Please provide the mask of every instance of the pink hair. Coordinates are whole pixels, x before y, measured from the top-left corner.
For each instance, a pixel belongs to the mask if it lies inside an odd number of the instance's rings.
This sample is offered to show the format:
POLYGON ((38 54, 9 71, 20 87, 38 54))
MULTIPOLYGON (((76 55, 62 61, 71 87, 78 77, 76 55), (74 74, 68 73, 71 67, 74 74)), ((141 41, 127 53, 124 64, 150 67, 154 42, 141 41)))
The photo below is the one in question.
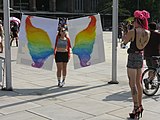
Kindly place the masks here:
POLYGON ((137 10, 134 12, 134 16, 137 20, 142 21, 144 22, 140 25, 145 29, 148 29, 148 18, 150 18, 150 13, 147 11, 145 10, 141 11, 137 10))

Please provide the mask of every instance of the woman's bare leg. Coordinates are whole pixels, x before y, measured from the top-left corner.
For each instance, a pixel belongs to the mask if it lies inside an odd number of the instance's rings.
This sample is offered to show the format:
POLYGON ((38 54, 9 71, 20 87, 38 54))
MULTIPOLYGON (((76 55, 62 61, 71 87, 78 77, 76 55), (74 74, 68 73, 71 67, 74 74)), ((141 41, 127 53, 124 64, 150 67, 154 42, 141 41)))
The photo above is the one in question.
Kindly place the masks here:
POLYGON ((142 93, 143 91, 141 81, 142 69, 138 69, 137 72, 136 80, 136 84, 138 92, 138 97, 139 105, 142 105, 142 93))
POLYGON ((64 62, 63 65, 63 74, 62 72, 63 76, 63 80, 64 82, 66 77, 67 71, 67 63, 64 62))
POLYGON ((62 62, 58 62, 57 64, 56 62, 57 68, 57 76, 58 82, 58 86, 60 86, 61 75, 63 64, 62 62))
POLYGON ((136 84, 136 81, 137 71, 138 70, 134 69, 127 68, 128 77, 129 79, 129 83, 131 90, 132 97, 134 105, 134 108, 136 108, 140 105, 139 104, 138 101, 139 103, 138 98, 138 92, 136 84))

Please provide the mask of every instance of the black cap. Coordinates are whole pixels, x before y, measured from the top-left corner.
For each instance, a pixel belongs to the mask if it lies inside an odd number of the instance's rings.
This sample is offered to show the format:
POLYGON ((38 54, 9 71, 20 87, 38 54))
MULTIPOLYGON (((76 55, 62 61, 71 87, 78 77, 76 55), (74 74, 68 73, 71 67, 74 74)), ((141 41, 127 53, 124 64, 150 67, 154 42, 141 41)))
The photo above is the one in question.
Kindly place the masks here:
POLYGON ((149 29, 154 30, 156 30, 157 26, 155 22, 151 22, 150 24, 149 22, 149 29))

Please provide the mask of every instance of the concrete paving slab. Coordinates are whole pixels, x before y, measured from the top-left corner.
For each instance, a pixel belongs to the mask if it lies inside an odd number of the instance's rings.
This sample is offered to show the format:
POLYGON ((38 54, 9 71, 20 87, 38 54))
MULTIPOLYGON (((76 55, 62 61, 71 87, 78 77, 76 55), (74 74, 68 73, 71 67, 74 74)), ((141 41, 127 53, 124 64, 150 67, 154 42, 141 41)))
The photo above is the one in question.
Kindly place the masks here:
MULTIPOLYGON (((106 61, 102 63, 92 66, 80 69, 74 69, 72 55, 69 63, 68 64, 68 72, 66 80, 66 85, 62 88, 57 88, 56 67, 55 62, 53 65, 53 70, 51 71, 39 69, 35 69, 31 67, 23 65, 16 64, 17 54, 17 47, 11 47, 12 69, 12 73, 13 91, 0 91, 0 120, 12 120, 12 118, 16 120, 25 120, 90 120, 115 120, 128 119, 128 113, 132 111, 133 106, 130 91, 126 70, 127 52, 126 54, 127 49, 120 49, 120 43, 118 43, 117 52, 117 79, 119 82, 119 84, 113 85, 107 83, 112 80, 112 32, 104 32, 104 41, 105 53, 106 61)), ((150 97, 143 95, 143 100, 144 112, 142 120, 159 120, 160 116, 159 110, 160 90, 154 96, 150 97)), ((0 53, 0 56, 4 56, 4 53, 0 53)))
POLYGON ((79 110, 77 111, 82 111, 89 114, 96 115, 104 114, 104 113, 118 109, 122 108, 120 107, 112 104, 101 102, 103 101, 98 101, 93 99, 87 98, 80 98, 82 99, 78 99, 65 102, 59 103, 58 104, 74 109, 79 110))
POLYGON ((88 86, 85 88, 80 90, 79 93, 85 95, 89 95, 98 94, 103 92, 107 92, 108 90, 106 87, 107 83, 101 83, 103 82, 100 83, 99 81, 99 85, 97 82, 92 84, 94 84, 94 86, 88 86))
POLYGON ((0 102, 0 113, 4 114, 8 114, 20 111, 26 110, 31 108, 40 107, 40 105, 34 104, 34 103, 22 100, 15 97, 1 97, 0 102))
POLYGON ((27 96, 17 96, 17 98, 32 102, 32 103, 37 104, 43 106, 44 106, 56 103, 63 102, 64 100, 54 97, 47 95, 39 96, 33 95, 29 95, 27 96))
MULTIPOLYGON (((129 114, 132 110, 132 107, 128 107, 115 111, 108 113, 111 115, 117 116, 117 117, 130 120, 133 120, 129 118, 129 114)), ((150 112, 146 110, 143 112, 143 114, 142 118, 139 119, 142 120, 157 120, 160 118, 158 117, 160 114, 154 112, 150 112)))
POLYGON ((104 115, 101 115, 87 119, 85 120, 124 120, 124 119, 110 115, 106 114, 102 114, 104 115))
POLYGON ((64 101, 68 101, 76 99, 80 99, 84 97, 86 97, 86 95, 84 95, 77 93, 69 93, 71 94, 66 94, 61 96, 55 97, 58 99, 60 99, 64 101))
POLYGON ((159 118, 160 114, 156 112, 151 112, 147 110, 145 110, 142 117, 142 120, 159 120, 159 118))
POLYGON ((28 110, 31 112, 37 114, 41 116, 43 116, 50 119, 55 120, 82 120, 92 117, 92 115, 82 112, 78 111, 73 108, 73 109, 65 107, 66 106, 55 105, 57 104, 51 104, 53 105, 46 106, 39 108, 28 110))
POLYGON ((95 95, 91 95, 87 97, 94 99, 95 99, 99 101, 103 101, 104 102, 113 104, 118 106, 125 107, 132 105, 131 100, 132 102, 131 97, 129 98, 123 95, 123 93, 125 91, 121 91, 123 92, 119 93, 111 95, 110 93, 105 93, 107 92, 95 95))
POLYGON ((150 102, 145 102, 144 105, 144 109, 149 111, 152 112, 160 114, 160 112, 159 107, 157 107, 160 103, 160 101, 148 101, 150 102))
POLYGON ((20 111, 22 112, 17 112, 12 114, 4 115, 6 116, 1 116, 0 120, 1 119, 2 120, 52 120, 47 118, 46 118, 42 116, 37 115, 26 111, 20 111))

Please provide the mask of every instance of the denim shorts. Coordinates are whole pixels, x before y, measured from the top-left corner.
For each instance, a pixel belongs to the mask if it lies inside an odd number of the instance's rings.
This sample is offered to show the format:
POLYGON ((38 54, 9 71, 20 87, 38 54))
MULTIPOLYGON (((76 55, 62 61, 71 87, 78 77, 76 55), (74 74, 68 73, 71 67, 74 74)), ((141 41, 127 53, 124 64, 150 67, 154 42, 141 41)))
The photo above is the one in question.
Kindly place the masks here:
POLYGON ((129 53, 128 56, 127 68, 138 69, 142 68, 143 64, 143 57, 142 53, 129 53))

